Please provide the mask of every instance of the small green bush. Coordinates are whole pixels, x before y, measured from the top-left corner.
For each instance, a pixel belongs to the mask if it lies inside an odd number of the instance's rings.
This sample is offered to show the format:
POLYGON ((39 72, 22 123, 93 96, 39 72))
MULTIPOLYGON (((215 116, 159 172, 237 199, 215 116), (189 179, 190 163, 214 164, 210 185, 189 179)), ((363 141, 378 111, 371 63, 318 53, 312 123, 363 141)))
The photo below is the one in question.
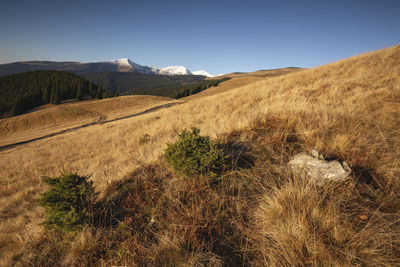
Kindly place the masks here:
POLYGON ((90 176, 80 176, 75 173, 71 173, 63 170, 59 177, 52 178, 48 177, 44 177, 44 182, 51 187, 46 192, 42 194, 39 200, 39 204, 45 208, 45 220, 43 224, 46 229, 59 229, 65 232, 70 232, 90 223, 93 218, 93 207, 97 194, 94 190, 93 182, 88 180, 90 176))
POLYGON ((166 161, 172 166, 175 171, 188 177, 198 174, 211 174, 212 176, 220 174, 228 165, 228 156, 225 150, 219 142, 215 142, 206 137, 199 135, 200 130, 196 128, 193 128, 189 131, 184 130, 178 135, 179 139, 177 142, 168 144, 165 154, 166 161))
POLYGON ((146 143, 150 142, 150 135, 148 134, 144 134, 143 136, 139 138, 139 144, 142 145, 146 144, 146 143))

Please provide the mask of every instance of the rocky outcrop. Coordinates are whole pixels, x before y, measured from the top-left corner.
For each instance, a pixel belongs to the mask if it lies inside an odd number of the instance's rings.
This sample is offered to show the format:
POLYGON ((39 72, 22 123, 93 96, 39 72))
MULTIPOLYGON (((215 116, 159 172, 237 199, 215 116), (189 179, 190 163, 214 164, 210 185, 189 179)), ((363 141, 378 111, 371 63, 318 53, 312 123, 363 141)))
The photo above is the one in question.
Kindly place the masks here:
POLYGON ((298 172, 302 172, 308 175, 310 179, 314 179, 316 183, 320 185, 325 183, 329 181, 344 181, 348 179, 351 172, 350 168, 345 162, 339 163, 341 162, 335 160, 331 161, 326 161, 321 153, 313 149, 310 153, 300 153, 296 155, 289 161, 289 165, 294 171, 298 172))

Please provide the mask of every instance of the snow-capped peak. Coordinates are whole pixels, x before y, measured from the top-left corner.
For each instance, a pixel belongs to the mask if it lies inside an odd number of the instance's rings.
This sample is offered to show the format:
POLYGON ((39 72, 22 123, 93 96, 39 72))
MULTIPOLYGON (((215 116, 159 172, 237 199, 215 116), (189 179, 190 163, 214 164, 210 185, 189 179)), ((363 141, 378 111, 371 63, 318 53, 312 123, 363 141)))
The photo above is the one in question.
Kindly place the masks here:
POLYGON ((204 70, 199 70, 197 71, 193 71, 192 74, 195 75, 200 75, 208 77, 215 77, 206 71, 204 70))
POLYGON ((118 71, 125 72, 130 72, 135 71, 146 74, 157 74, 158 70, 157 68, 156 68, 145 66, 140 65, 132 61, 127 58, 122 58, 118 59, 109 61, 108 62, 116 65, 118 69, 118 71))
POLYGON ((115 60, 105 61, 109 63, 116 65, 118 71, 123 72, 137 72, 147 74, 171 75, 202 75, 208 77, 215 77, 204 70, 197 71, 192 73, 190 70, 183 66, 169 66, 161 68, 152 67, 140 65, 132 61, 127 58, 120 58, 115 60))
POLYGON ((192 75, 192 72, 183 66, 169 66, 159 69, 158 74, 165 75, 192 75))
POLYGON ((119 58, 121 59, 112 60, 108 62, 121 66, 128 66, 132 67, 131 63, 130 65, 131 61, 127 58, 119 58))

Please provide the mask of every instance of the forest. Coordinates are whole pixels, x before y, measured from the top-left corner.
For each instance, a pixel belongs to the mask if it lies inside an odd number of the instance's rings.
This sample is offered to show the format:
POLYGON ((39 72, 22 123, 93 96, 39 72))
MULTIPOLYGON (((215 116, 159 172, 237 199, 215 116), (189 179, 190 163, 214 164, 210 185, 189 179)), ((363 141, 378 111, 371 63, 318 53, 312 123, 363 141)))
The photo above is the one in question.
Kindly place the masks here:
POLYGON ((116 96, 119 93, 113 93, 107 90, 103 89, 101 85, 97 85, 75 74, 69 72, 49 70, 40 70, 9 75, 0 77, 0 118, 4 118, 19 115, 31 109, 41 105, 49 103, 54 104, 58 104, 62 101, 68 99, 75 99, 79 100, 91 98, 102 99, 116 96))

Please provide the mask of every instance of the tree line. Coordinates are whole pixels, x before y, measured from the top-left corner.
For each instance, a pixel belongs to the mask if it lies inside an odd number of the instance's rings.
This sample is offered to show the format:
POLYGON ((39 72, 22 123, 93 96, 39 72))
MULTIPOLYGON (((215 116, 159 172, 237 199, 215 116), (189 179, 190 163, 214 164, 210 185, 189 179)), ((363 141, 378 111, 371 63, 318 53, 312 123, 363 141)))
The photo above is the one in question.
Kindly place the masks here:
POLYGON ((173 98, 180 98, 195 94, 211 87, 217 86, 221 82, 231 79, 229 78, 222 78, 224 79, 212 80, 206 80, 199 82, 185 83, 177 85, 168 86, 164 86, 152 88, 148 88, 140 90, 135 91, 133 94, 151 95, 155 95, 168 97, 173 98))
POLYGON ((59 104, 62 100, 71 99, 81 100, 85 98, 94 98, 99 99, 113 97, 118 95, 102 88, 101 85, 97 85, 75 74, 69 72, 49 70, 40 70, 10 75, 0 77, 0 118, 4 118, 21 114, 28 110, 41 105, 49 103, 54 104, 59 104))
POLYGON ((171 76, 165 75, 161 75, 145 74, 133 72, 123 73, 125 72, 102 72, 98 73, 83 74, 84 77, 93 82, 103 85, 103 87, 109 90, 118 90, 123 95, 152 95, 163 96, 173 98, 179 98, 191 95, 197 93, 210 87, 215 86, 229 78, 210 80, 205 80, 205 76, 195 75, 175 75, 171 76))
POLYGON ((191 84, 183 85, 179 87, 176 87, 172 95, 173 98, 180 98, 192 95, 202 91, 211 87, 214 87, 218 85, 222 82, 231 79, 229 78, 222 78, 224 79, 213 80, 209 80, 201 82, 191 84))
POLYGON ((194 83, 204 81, 205 77, 196 75, 175 75, 171 76, 167 75, 163 75, 145 74, 133 72, 103 72, 86 74, 80 75, 97 84, 101 84, 104 88, 114 92, 119 91, 121 95, 144 94, 148 90, 158 88, 163 88, 173 86, 179 86, 183 84, 194 83))

